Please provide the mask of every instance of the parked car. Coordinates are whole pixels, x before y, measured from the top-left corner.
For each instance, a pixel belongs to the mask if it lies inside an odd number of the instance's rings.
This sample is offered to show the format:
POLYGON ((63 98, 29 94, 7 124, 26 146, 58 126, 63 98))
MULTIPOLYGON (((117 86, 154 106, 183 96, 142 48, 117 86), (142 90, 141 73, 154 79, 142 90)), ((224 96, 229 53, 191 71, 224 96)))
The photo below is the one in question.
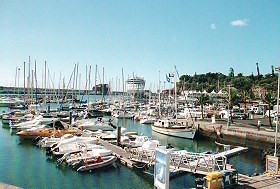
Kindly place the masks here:
POLYGON ((247 118, 247 115, 241 112, 234 112, 233 114, 232 112, 232 117, 235 119, 239 119, 243 120, 247 118))

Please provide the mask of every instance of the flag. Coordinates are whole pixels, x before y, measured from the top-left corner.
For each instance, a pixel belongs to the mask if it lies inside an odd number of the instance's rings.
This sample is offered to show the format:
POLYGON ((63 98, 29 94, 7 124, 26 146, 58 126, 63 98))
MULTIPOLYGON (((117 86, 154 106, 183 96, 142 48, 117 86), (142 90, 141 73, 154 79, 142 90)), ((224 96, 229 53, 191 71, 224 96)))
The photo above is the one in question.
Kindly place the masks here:
POLYGON ((166 81, 169 82, 170 82, 170 77, 169 79, 168 75, 166 75, 166 81))
POLYGON ((174 73, 169 73, 169 77, 174 77, 174 73))

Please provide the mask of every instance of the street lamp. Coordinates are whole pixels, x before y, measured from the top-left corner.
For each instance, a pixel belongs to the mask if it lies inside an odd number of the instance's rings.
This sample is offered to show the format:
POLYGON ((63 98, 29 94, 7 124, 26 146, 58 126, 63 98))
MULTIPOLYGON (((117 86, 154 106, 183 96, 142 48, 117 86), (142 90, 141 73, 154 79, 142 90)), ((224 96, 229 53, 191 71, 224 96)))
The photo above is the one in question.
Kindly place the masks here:
POLYGON ((278 129, 279 113, 279 98, 280 82, 280 66, 276 67, 275 68, 275 69, 278 73, 278 83, 277 98, 277 111, 276 124, 275 139, 275 144, 274 157, 276 157, 277 153, 277 141, 278 129))
POLYGON ((232 120, 231 115, 232 117, 230 107, 231 101, 230 86, 231 85, 228 85, 229 89, 228 90, 229 97, 228 102, 228 117, 227 130, 229 127, 231 119, 230 121, 231 118, 232 120))

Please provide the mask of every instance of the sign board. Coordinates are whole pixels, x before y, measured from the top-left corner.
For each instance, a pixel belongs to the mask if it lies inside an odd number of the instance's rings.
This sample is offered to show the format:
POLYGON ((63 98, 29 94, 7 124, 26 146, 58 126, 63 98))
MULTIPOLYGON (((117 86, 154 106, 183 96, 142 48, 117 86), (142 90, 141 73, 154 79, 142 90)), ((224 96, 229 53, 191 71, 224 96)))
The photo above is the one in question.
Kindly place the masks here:
POLYGON ((279 157, 276 157, 267 155, 266 160, 266 172, 270 174, 278 174, 279 168, 279 157))
POLYGON ((170 155, 166 150, 157 148, 155 154, 155 158, 156 158, 155 162, 154 173, 154 184, 155 188, 160 189, 168 189, 169 187, 169 171, 170 155))

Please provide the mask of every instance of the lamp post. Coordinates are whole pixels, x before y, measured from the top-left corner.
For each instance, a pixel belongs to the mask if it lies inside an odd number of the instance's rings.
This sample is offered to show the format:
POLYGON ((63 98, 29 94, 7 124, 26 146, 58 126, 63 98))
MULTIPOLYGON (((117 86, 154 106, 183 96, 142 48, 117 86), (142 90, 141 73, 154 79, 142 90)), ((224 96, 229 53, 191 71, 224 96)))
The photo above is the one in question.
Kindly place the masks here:
POLYGON ((231 119, 230 121, 231 118, 232 120, 231 116, 231 112, 230 108, 231 100, 230 87, 230 85, 228 85, 229 89, 228 90, 229 97, 228 106, 228 117, 227 130, 229 127, 231 119))
POLYGON ((276 67, 275 68, 275 69, 278 73, 278 82, 277 97, 277 111, 276 124, 275 139, 275 144, 274 157, 276 157, 277 153, 277 141, 278 129, 279 113, 279 98, 280 82, 280 66, 276 67))

